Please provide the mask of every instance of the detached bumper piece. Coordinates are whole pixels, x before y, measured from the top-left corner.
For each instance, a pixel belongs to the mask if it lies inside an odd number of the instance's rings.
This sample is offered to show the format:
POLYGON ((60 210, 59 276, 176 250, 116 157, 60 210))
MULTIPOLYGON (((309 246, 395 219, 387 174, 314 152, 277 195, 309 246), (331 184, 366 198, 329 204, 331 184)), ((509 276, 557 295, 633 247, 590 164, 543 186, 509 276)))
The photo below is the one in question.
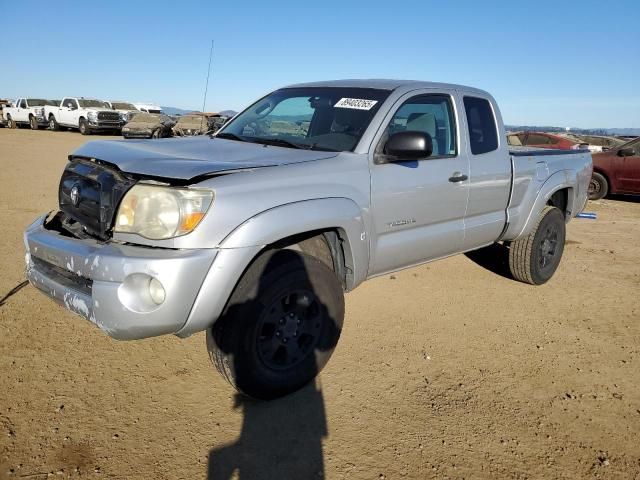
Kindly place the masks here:
POLYGON ((92 238, 76 238, 69 232, 59 228, 60 222, 45 223, 46 216, 42 216, 30 225, 24 234, 27 275, 30 283, 70 311, 92 322, 113 338, 124 340, 145 338, 179 331, 187 321, 200 288, 218 252, 216 249, 180 250, 140 247, 100 242, 92 238))

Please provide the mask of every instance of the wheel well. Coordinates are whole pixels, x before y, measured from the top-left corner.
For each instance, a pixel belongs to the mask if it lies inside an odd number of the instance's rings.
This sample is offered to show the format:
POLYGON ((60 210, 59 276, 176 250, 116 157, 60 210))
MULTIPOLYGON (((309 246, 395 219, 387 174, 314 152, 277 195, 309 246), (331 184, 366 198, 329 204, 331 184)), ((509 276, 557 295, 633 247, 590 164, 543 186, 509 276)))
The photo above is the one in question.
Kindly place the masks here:
POLYGON ((547 202, 547 206, 548 205, 556 207, 564 214, 565 218, 570 218, 572 211, 572 196, 569 195, 571 188, 563 188, 553 193, 547 202))
POLYGON ((309 231, 287 237, 279 240, 265 247, 263 251, 271 249, 290 249, 300 251, 316 258, 322 262, 334 272, 342 283, 343 289, 347 290, 349 283, 349 279, 353 274, 353 262, 350 250, 348 247, 348 242, 345 242, 346 236, 345 232, 339 228, 333 229, 309 231))

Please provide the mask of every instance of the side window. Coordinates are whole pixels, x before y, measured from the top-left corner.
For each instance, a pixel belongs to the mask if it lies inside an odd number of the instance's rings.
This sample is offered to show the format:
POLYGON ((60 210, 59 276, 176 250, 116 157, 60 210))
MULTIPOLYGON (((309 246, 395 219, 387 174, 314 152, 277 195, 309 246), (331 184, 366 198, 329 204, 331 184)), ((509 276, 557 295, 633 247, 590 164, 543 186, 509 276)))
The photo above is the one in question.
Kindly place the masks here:
POLYGON ((381 142, 381 148, 391 134, 406 131, 418 131, 429 134, 432 140, 433 148, 432 156, 453 156, 457 155, 456 125, 451 98, 447 95, 421 95, 409 99, 396 111, 389 124, 381 142))
POLYGON ((68 99, 65 99, 63 104, 64 106, 72 109, 73 110, 74 110, 78 108, 77 103, 75 100, 66 98, 68 99))
POLYGON ((472 154, 477 155, 493 151, 498 148, 498 140, 496 123, 491 106, 488 100, 482 98, 472 97, 464 97, 464 103, 469 133, 470 144, 472 154))
POLYGON ((27 108, 27 104, 25 99, 21 99, 20 101, 19 108, 27 108))

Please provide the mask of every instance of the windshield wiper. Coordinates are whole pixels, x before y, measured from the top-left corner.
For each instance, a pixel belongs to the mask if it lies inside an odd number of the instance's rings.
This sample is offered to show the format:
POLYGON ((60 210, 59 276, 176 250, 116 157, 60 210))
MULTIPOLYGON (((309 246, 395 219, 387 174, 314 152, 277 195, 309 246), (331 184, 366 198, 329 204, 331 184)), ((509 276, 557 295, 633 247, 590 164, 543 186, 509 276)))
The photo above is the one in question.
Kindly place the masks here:
POLYGON ((311 145, 295 143, 284 139, 276 138, 251 138, 254 143, 269 145, 281 146, 298 149, 311 149, 311 145))
POLYGON ((211 138, 220 138, 233 140, 245 142, 246 142, 250 141, 246 139, 235 134, 226 132, 221 132, 216 135, 212 135, 211 138))

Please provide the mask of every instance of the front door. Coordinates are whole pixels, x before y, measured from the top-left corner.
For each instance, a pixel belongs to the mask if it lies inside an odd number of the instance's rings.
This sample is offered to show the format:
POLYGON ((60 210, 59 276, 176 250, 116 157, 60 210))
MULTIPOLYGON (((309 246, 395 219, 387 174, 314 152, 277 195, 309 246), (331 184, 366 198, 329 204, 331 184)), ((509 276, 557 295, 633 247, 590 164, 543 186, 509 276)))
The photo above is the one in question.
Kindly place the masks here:
POLYGON ((58 120, 59 123, 67 125, 75 125, 74 119, 77 115, 78 105, 75 99, 64 99, 62 106, 60 109, 60 117, 58 120))
POLYGON ((371 240, 371 257, 369 275, 373 276, 462 251, 464 235, 464 217, 467 205, 469 168, 468 156, 459 147, 458 122, 456 116, 455 92, 425 92, 409 94, 400 100, 385 119, 386 128, 381 131, 374 141, 375 151, 371 165, 371 178, 373 233, 371 240), (381 164, 379 159, 384 155, 384 146, 390 135, 403 131, 420 131, 431 135, 433 146, 432 156, 419 160, 403 160, 399 158, 381 164))
POLYGON ((619 191, 629 193, 640 193, 640 139, 635 140, 637 141, 625 145, 625 149, 627 148, 632 149, 634 153, 632 156, 616 157, 616 181, 619 191))

